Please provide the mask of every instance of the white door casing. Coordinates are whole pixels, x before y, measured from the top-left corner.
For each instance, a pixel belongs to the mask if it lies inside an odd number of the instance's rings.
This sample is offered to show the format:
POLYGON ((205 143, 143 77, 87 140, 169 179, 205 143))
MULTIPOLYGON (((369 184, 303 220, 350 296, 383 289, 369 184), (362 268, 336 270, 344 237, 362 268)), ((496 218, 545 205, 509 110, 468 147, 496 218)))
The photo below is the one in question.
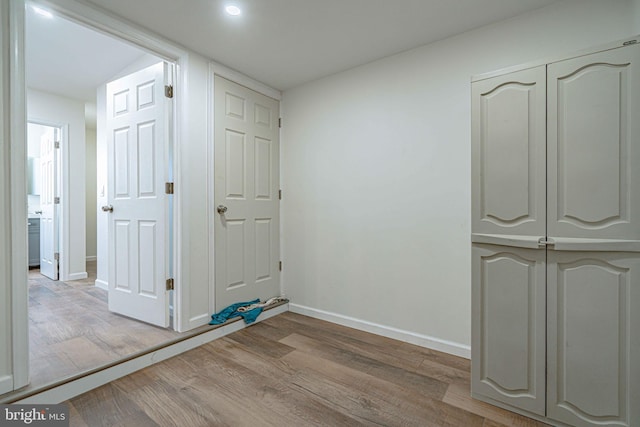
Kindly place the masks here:
POLYGON ((222 210, 214 217, 215 261, 215 306, 217 311, 233 303, 258 298, 263 300, 280 294, 279 246, 279 102, 219 76, 214 77, 214 133, 215 205, 222 210))
POLYGON ((114 312, 162 327, 169 326, 169 309, 166 286, 168 266, 168 223, 167 219, 168 201, 164 188, 168 173, 167 158, 169 139, 169 100, 164 95, 164 87, 168 72, 168 64, 161 62, 107 84, 108 204, 104 213, 109 216, 108 236, 109 270, 109 309, 114 312))
POLYGON ((40 151, 41 185, 40 204, 41 208, 40 231, 40 270, 41 274, 53 280, 58 280, 59 275, 58 266, 58 212, 59 201, 57 180, 58 174, 58 158, 59 148, 56 148, 56 142, 60 142, 60 129, 51 127, 41 138, 40 151))

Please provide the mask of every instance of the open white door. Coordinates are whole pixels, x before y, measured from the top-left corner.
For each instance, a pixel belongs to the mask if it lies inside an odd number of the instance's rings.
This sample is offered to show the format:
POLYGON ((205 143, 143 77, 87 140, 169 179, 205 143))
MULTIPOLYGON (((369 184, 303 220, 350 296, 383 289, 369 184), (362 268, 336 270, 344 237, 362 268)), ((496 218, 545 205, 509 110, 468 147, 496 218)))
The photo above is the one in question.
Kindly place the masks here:
POLYGON ((53 280, 58 280, 58 210, 59 202, 57 180, 58 159, 60 130, 52 127, 41 137, 40 152, 41 166, 41 185, 40 204, 41 208, 40 231, 40 270, 41 274, 53 280))
POLYGON ((114 312, 162 327, 169 326, 169 310, 166 285, 168 266, 167 254, 168 240, 168 198, 165 194, 165 184, 168 173, 167 160, 169 137, 169 99, 165 98, 164 87, 169 68, 168 64, 162 62, 107 84, 108 204, 101 209, 110 216, 108 229, 109 277, 109 309, 114 312))
POLYGON ((279 102, 216 75, 214 93, 215 201, 218 211, 215 220, 215 305, 218 310, 236 302, 259 298, 263 300, 280 294, 279 243, 279 102))

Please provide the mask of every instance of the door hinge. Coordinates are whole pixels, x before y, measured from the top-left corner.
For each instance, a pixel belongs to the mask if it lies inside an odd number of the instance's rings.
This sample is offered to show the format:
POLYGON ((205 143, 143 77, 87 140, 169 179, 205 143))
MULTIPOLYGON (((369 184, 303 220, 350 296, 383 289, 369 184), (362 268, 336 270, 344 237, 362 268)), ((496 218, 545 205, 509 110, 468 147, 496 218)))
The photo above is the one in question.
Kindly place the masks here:
POLYGON ((165 193, 170 195, 174 194, 174 183, 172 182, 166 182, 165 185, 165 193))
POLYGON ((55 141, 54 144, 54 148, 56 149, 60 149, 60 141, 55 141))
POLYGON ((279 118, 278 123, 278 127, 281 128, 282 126, 282 118, 279 118))
POLYGON ((54 197, 53 203, 56 204, 60 204, 60 197, 54 197))
POLYGON ((54 260, 59 261, 60 257, 60 256, 59 252, 55 252, 54 255, 54 260))
POLYGON ((283 265, 282 261, 279 261, 279 271, 282 271, 282 263, 283 265))
POLYGON ((170 278, 166 280, 166 290, 174 290, 174 279, 172 278, 170 278))
POLYGON ((278 196, 279 200, 282 200, 282 192, 281 188, 278 192, 278 196))
POLYGON ((169 98, 173 98, 174 94, 173 86, 171 85, 165 85, 165 97, 169 98))

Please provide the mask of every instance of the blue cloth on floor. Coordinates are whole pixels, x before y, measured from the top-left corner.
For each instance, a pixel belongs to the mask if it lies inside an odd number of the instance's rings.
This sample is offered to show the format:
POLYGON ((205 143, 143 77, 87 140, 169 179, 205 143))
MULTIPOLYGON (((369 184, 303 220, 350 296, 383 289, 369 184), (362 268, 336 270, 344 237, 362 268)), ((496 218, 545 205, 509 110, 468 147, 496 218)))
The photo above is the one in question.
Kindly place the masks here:
POLYGON ((254 322, 261 313, 263 311, 263 307, 257 307, 255 308, 245 312, 240 312, 239 314, 244 320, 246 324, 250 324, 254 322))
POLYGON ((256 299, 251 301, 245 302, 241 302, 233 304, 225 308, 218 313, 212 315, 212 320, 208 323, 211 325, 216 325, 224 323, 229 319, 237 317, 241 315, 247 324, 254 322, 259 314, 263 311, 261 307, 245 312, 239 312, 236 310, 240 307, 246 306, 260 302, 260 299, 256 299))

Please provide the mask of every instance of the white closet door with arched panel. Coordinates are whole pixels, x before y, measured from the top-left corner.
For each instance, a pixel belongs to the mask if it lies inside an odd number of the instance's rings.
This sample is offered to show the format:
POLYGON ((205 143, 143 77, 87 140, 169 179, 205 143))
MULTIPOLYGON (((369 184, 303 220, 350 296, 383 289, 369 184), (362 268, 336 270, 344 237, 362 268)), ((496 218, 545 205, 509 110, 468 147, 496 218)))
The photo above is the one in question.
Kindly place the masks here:
POLYGON ((577 238, 588 244, 591 239, 635 240, 640 245, 640 95, 640 46, 629 46, 550 64, 548 68, 548 235, 553 239, 577 238))
POLYGON ((513 240, 512 246, 537 247, 537 240, 545 235, 545 131, 545 104, 546 88, 545 67, 542 66, 477 82, 472 87, 473 130, 472 155, 473 196, 472 203, 473 240, 484 243, 504 243, 496 240, 488 241, 488 236, 513 240), (518 238, 525 241, 519 243, 518 238))

